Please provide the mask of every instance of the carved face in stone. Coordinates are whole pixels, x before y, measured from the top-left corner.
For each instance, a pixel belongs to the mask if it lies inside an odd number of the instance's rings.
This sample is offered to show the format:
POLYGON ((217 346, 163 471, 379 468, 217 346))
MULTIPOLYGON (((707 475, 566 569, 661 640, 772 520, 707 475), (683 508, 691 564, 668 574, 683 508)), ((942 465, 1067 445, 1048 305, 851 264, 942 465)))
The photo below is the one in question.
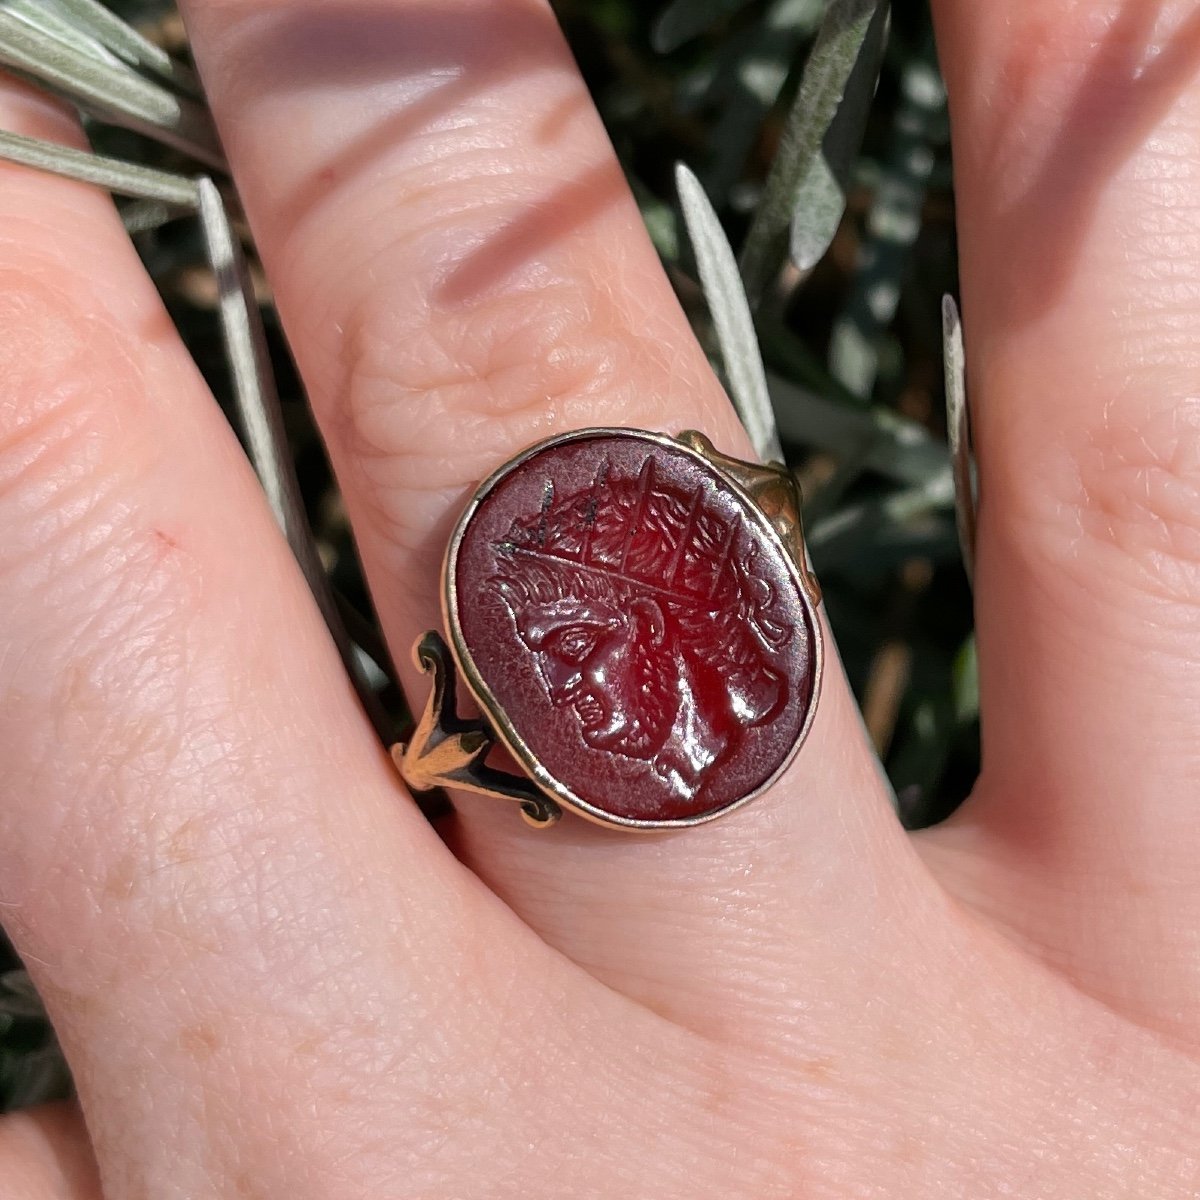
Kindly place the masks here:
POLYGON ((566 596, 546 602, 531 603, 513 614, 521 638, 537 657, 539 671, 554 704, 573 708, 580 722, 584 741, 593 748, 649 760, 662 750, 677 715, 682 690, 679 669, 667 636, 667 621, 659 604, 646 597, 620 603, 615 591, 609 598, 566 596))

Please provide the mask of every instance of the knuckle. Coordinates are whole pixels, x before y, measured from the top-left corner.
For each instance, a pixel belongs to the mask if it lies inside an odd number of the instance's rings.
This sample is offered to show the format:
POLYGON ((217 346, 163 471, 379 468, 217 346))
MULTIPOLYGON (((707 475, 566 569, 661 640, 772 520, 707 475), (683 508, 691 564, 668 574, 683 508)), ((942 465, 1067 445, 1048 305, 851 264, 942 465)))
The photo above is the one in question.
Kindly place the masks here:
POLYGON ((1084 496, 1083 527, 1090 540, 1115 553, 1124 576, 1137 587, 1164 600, 1195 602, 1200 595, 1200 401, 1171 406, 1137 425, 1109 424, 1083 462, 1081 476, 1084 496))
POLYGON ((90 540, 84 530, 105 524, 98 512, 144 461, 150 444, 141 419, 145 393, 142 376, 124 349, 124 338, 108 319, 80 304, 72 294, 51 286, 32 263, 25 268, 0 270, 0 529, 0 573, 14 570, 28 557, 84 552, 90 540))
POLYGON ((65 299, 32 276, 11 270, 0 273, 0 490, 0 494, 9 494, 38 456, 38 451, 56 443, 56 434, 73 423, 83 382, 77 367, 85 355, 86 325, 65 310, 65 299))
POLYGON ((548 402, 564 411, 587 407, 590 398, 610 395, 635 349, 623 335, 611 302, 588 280, 576 276, 534 280, 528 285, 417 313, 401 354, 397 352, 394 307, 374 296, 367 298, 351 328, 350 349, 357 367, 357 389, 349 409, 365 439, 391 446, 400 430, 387 424, 392 392, 423 397, 425 409, 442 417, 460 414, 466 420, 520 421, 548 402))
MULTIPOLYGON (((337 251, 321 250, 319 271, 335 285, 304 300, 303 326, 317 331, 316 345, 306 346, 325 428, 376 531, 413 550, 452 500, 511 452, 557 429, 595 424, 660 425, 714 397, 712 372, 696 344, 680 342, 678 309, 654 258, 631 253, 616 236, 612 258, 602 263, 576 235, 619 200, 625 185, 605 168, 584 168, 580 177, 563 182, 563 163, 507 175, 498 189, 492 151, 456 152, 439 158, 436 170, 421 162, 389 175, 385 210, 376 180, 346 202, 363 218, 337 251), (403 220, 396 221, 394 195, 403 195, 403 220)), ((310 274, 316 260, 312 250, 303 261, 310 274)), ((300 255, 290 263, 293 277, 301 269, 300 255)))
POLYGON ((403 548, 416 550, 430 527, 442 519, 448 504, 510 454, 555 431, 592 425, 683 426, 697 422, 693 410, 714 388, 703 356, 679 352, 667 338, 642 337, 616 299, 593 279, 567 278, 543 282, 455 309, 423 314, 401 333, 385 292, 373 294, 348 331, 349 367, 334 398, 329 423, 377 527, 403 548))
POLYGON ((424 528, 423 495, 438 505, 493 467, 499 448, 524 446, 553 428, 605 423, 635 408, 629 381, 637 376, 639 347, 623 328, 610 300, 584 279, 555 279, 416 317, 404 332, 397 331, 396 308, 385 293, 370 295, 347 328, 350 367, 334 405, 342 445, 359 472, 366 495, 394 533, 403 538, 405 525, 414 519, 424 528))
POLYGON ((139 492, 158 453, 145 382, 120 330, 68 291, 53 286, 31 260, 20 267, 0 269, 0 588, 4 589, 5 623, 0 640, 0 698, 45 703, 53 690, 72 719, 103 719, 114 684, 148 699, 158 685, 146 658, 162 647, 182 608, 196 603, 197 565, 172 535, 149 522, 139 492))
POLYGON ((1070 480, 1066 495, 1052 492, 1032 515, 1034 527, 1052 530, 1047 547, 1055 565, 1081 586, 1094 590, 1097 573, 1120 592, 1132 592, 1146 599, 1200 612, 1200 398, 1166 405, 1134 421, 1127 405, 1109 405, 1105 417, 1078 454, 1074 471, 1061 474, 1070 480))
POLYGON ((34 518, 52 508, 72 485, 96 476, 96 454, 115 440, 138 393, 138 383, 107 322, 82 308, 71 295, 49 285, 34 265, 0 272, 0 503, 12 513, 34 518))

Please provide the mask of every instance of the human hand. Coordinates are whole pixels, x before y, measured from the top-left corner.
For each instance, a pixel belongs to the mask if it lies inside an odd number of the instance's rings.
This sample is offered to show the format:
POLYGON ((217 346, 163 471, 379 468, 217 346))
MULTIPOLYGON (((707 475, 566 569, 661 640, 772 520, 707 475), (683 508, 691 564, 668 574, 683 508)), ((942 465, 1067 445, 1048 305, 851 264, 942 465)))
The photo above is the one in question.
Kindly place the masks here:
MULTIPOLYGON (((937 15, 954 116, 967 328, 982 490, 976 579, 986 768, 975 794, 950 823, 912 838, 901 832, 835 661, 806 748, 770 794, 721 821, 672 836, 623 836, 568 818, 547 833, 527 830, 507 804, 463 797, 446 846, 407 798, 365 721, 256 484, 103 196, 20 168, 0 169, 0 902, 72 1064, 87 1130, 65 1109, 0 1122, 0 1171, 14 1200, 97 1195, 96 1163, 108 1198, 777 1197, 1186 1197, 1199 1190, 1200 1037, 1195 717, 1200 691, 1200 404, 1195 395, 1200 240, 1191 223, 1200 172, 1200 14, 1190 2, 940 1, 937 15)), ((473 483, 521 447, 551 432, 595 424, 704 429, 723 450, 748 455, 746 442, 666 283, 583 86, 542 3, 190 0, 192 38, 289 335, 330 447, 393 653, 405 664, 414 636, 438 623, 436 575, 448 528, 473 483)), ((79 137, 60 110, 11 83, 0 101, 4 126, 39 137, 79 137)))

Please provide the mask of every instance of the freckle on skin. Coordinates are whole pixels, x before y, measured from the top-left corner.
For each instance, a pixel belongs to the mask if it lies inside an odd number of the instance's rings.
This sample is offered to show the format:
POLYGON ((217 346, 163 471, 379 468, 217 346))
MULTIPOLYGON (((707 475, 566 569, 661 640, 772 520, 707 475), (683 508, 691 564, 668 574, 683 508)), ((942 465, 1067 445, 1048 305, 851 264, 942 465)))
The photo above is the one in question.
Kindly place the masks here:
POLYGON ((836 1059, 831 1056, 824 1056, 804 1062, 801 1067, 802 1073, 808 1078, 814 1081, 824 1083, 832 1081, 835 1076, 836 1059))
POLYGON ((125 853, 118 858, 105 879, 104 892, 106 896, 115 899, 126 899, 132 894, 137 875, 137 859, 132 853, 125 853))
POLYGON ((198 1063, 210 1060, 220 1047, 221 1042, 219 1034, 209 1025, 201 1024, 185 1028, 180 1034, 179 1043, 181 1048, 191 1061, 198 1063))
POLYGON ((326 1039, 319 1035, 312 1035, 299 1040, 293 1043, 292 1051, 294 1058, 305 1058, 315 1056, 325 1044, 326 1039))
POLYGON ((237 1175, 234 1181, 234 1185, 236 1189, 236 1195, 244 1200, 255 1200, 263 1194, 258 1189, 256 1177, 251 1172, 242 1172, 237 1175))
POLYGON ((195 856, 197 848, 197 832, 194 821, 189 820, 179 827, 172 835, 166 848, 167 857, 172 864, 179 865, 192 860, 195 856))

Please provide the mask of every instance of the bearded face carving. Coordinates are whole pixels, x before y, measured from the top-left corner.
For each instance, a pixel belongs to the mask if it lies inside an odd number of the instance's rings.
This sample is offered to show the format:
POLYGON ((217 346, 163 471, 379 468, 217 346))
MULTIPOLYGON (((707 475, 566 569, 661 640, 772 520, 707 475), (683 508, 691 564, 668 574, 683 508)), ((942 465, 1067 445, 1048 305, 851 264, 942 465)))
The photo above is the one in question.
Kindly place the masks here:
POLYGON ((608 600, 565 597, 557 601, 531 604, 513 617, 522 640, 536 656, 539 670, 553 704, 570 706, 578 717, 584 741, 594 748, 648 761, 662 749, 670 733, 681 701, 680 689, 672 684, 677 672, 672 649, 667 643, 665 616, 655 600, 640 597, 623 606, 613 598, 608 600))

